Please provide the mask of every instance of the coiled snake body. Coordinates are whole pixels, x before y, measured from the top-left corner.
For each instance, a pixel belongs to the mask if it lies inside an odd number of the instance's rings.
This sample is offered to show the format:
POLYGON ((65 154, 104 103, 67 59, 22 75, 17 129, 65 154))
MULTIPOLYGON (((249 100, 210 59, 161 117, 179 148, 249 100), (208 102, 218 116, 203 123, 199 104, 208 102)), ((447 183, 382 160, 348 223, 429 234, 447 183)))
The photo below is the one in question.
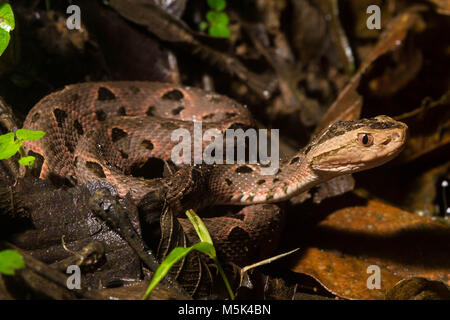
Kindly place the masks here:
POLYGON ((276 206, 266 204, 281 201, 307 190, 313 186, 337 176, 371 168, 387 162, 400 152, 406 140, 407 126, 386 116, 335 123, 318 135, 304 148, 291 157, 280 162, 280 169, 274 175, 261 175, 261 166, 253 164, 230 164, 201 166, 197 174, 178 172, 171 177, 151 180, 127 175, 133 168, 144 165, 149 158, 171 160, 171 151, 178 141, 172 141, 171 134, 175 129, 184 128, 192 132, 194 121, 202 121, 204 129, 215 128, 224 134, 226 129, 238 126, 252 126, 253 122, 247 109, 227 97, 193 88, 161 83, 137 82, 106 82, 70 85, 58 92, 48 95, 32 108, 23 124, 25 128, 45 131, 46 135, 41 140, 25 142, 24 146, 30 154, 39 154, 44 158, 39 177, 44 178, 54 175, 65 177, 77 185, 92 180, 105 180, 116 186, 121 197, 129 192, 137 202, 161 183, 171 187, 171 198, 177 199, 189 196, 191 208, 212 204, 227 204, 258 205, 244 208, 239 219, 227 217, 214 221, 217 232, 213 232, 217 237, 224 236, 228 245, 235 240, 229 234, 259 235, 273 228, 273 221, 278 219, 276 206))

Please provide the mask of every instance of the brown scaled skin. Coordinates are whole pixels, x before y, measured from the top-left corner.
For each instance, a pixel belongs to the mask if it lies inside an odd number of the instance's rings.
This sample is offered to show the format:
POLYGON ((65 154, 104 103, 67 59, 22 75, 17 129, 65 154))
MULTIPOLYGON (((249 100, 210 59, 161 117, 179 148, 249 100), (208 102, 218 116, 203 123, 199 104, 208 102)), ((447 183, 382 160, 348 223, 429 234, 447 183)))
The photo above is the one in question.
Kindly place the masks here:
POLYGON ((349 174, 379 166, 391 160, 401 152, 405 145, 407 133, 407 126, 386 116, 380 116, 370 119, 362 119, 336 123, 330 126, 317 136, 303 149, 290 158, 281 162, 279 172, 273 175, 260 175, 258 165, 244 165, 250 169, 247 173, 236 174, 236 170, 240 165, 220 166, 214 169, 221 173, 212 173, 211 178, 210 188, 214 190, 220 185, 221 180, 227 179, 227 186, 213 193, 227 194, 218 201, 224 204, 247 204, 256 203, 279 202, 306 191, 316 185, 340 175, 349 174))
MULTIPOLYGON (((79 184, 92 180, 104 180, 116 185, 122 197, 129 191, 135 200, 141 199, 144 195, 153 190, 158 182, 123 175, 135 162, 142 163, 148 158, 154 157, 170 161, 171 151, 176 142, 171 141, 171 134, 175 128, 183 127, 192 131, 192 120, 203 120, 205 131, 208 125, 223 131, 235 124, 249 125, 253 122, 246 108, 225 97, 197 89, 158 83, 134 82, 111 82, 72 85, 41 100, 30 112, 25 122, 25 127, 36 130, 43 130, 48 133, 43 139, 24 143, 27 149, 43 155, 45 159, 41 174, 42 179, 52 173, 66 177, 79 184)), ((202 182, 182 180, 187 185, 205 184, 196 197, 206 201, 197 201, 203 205, 215 203, 240 205, 281 201, 307 190, 313 186, 339 175, 348 174, 381 165, 396 156, 405 145, 407 126, 386 116, 335 123, 313 139, 311 143, 292 157, 280 162, 280 170, 272 175, 260 175, 260 166, 252 164, 202 166, 202 182)), ((169 177, 160 183, 168 183, 169 177)), ((197 188, 191 188, 191 192, 197 192, 197 188)))
MULTIPOLYGON (((248 205, 283 201, 333 177, 372 168, 390 160, 400 152, 405 144, 407 126, 384 115, 374 118, 335 123, 314 138, 310 144, 290 158, 280 162, 280 170, 272 175, 260 175, 260 166, 251 164, 204 166, 200 169, 185 166, 169 177, 149 180, 123 174, 137 163, 142 165, 144 160, 152 157, 170 160, 172 148, 176 142, 171 142, 171 134, 175 128, 182 126, 188 130, 192 130, 192 120, 202 120, 205 131, 208 126, 222 131, 235 126, 252 126, 253 122, 247 109, 229 98, 198 89, 163 83, 135 82, 101 82, 71 85, 44 98, 32 108, 25 121, 24 128, 46 131, 46 135, 41 140, 24 142, 25 151, 40 154, 44 159, 40 174, 41 179, 56 175, 67 178, 75 184, 81 184, 93 180, 107 181, 116 186, 120 195, 124 196, 129 192, 136 202, 145 200, 150 195, 149 204, 162 199, 174 209, 175 214, 179 214, 190 208, 197 209, 206 205, 221 204, 248 205)), ((221 242, 224 248, 231 248, 230 243, 237 244, 244 252, 253 247, 268 247, 270 242, 278 236, 281 228, 279 213, 275 205, 264 204, 243 208, 235 218, 218 220, 214 217, 207 226, 216 244, 221 242)), ((239 264, 246 255, 225 250, 231 255, 226 258, 239 264)), ((192 241, 198 241, 195 231, 185 228, 186 235, 193 234, 192 241)))

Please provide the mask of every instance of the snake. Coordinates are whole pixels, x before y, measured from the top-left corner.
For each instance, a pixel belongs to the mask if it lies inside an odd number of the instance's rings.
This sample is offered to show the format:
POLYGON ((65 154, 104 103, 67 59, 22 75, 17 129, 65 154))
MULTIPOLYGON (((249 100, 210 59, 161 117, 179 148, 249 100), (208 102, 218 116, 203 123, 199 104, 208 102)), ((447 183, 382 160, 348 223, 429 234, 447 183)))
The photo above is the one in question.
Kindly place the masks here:
MULTIPOLYGON (((36 161, 40 178, 60 177, 75 185, 98 180, 105 181, 115 186, 119 195, 123 197, 128 194, 139 203, 162 185, 171 191, 165 193, 166 200, 179 206, 197 209, 214 205, 245 205, 236 216, 216 217, 206 219, 213 230, 211 234, 218 239, 217 243, 225 252, 229 252, 231 247, 245 255, 251 239, 262 247, 268 246, 271 242, 268 232, 278 231, 280 223, 279 210, 274 203, 283 201, 304 192, 321 183, 340 176, 380 166, 397 156, 405 146, 408 126, 383 114, 373 118, 335 122, 311 139, 306 146, 291 156, 280 160, 278 170, 272 174, 262 174, 263 165, 256 163, 202 164, 194 166, 175 163, 177 170, 165 177, 161 176, 152 179, 134 174, 136 168, 144 168, 150 159, 172 160, 172 150, 180 141, 172 138, 172 132, 181 128, 194 133, 195 124, 201 122, 204 130, 213 128, 223 135, 229 129, 254 127, 255 123, 247 107, 226 96, 192 87, 166 83, 126 81, 73 84, 44 97, 30 110, 24 122, 25 129, 46 131, 46 135, 42 139, 24 142, 25 151, 30 155, 37 156, 40 161, 36 161)), ((182 222, 183 229, 189 229, 189 223, 182 222)))

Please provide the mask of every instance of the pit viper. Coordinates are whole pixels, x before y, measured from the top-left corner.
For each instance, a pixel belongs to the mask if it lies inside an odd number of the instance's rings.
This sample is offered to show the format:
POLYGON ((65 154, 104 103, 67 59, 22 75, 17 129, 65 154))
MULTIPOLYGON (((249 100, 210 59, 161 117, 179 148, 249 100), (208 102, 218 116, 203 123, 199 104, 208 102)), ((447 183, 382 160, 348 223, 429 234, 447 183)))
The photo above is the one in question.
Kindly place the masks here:
MULTIPOLYGON (((247 108, 225 96, 195 88, 165 83, 139 82, 101 82, 70 85, 59 91, 46 96, 31 109, 24 123, 24 128, 45 131, 46 135, 40 140, 23 142, 28 155, 40 155, 40 178, 48 178, 54 176, 65 178, 73 184, 80 184, 94 180, 104 180, 116 186, 119 195, 124 196, 129 193, 137 203, 162 185, 169 191, 165 194, 168 202, 176 202, 185 209, 202 207, 219 204, 226 205, 246 205, 237 215, 207 219, 210 232, 220 248, 227 252, 232 245, 242 255, 249 251, 247 243, 257 243, 264 248, 271 243, 269 232, 277 232, 280 224, 279 209, 272 203, 282 201, 306 191, 318 184, 336 177, 372 168, 383 164, 397 156, 405 145, 407 126, 387 116, 378 116, 374 118, 336 122, 310 140, 309 144, 290 157, 280 161, 278 170, 272 174, 261 174, 262 165, 246 163, 201 165, 193 167, 178 164, 179 170, 166 177, 148 179, 134 175, 135 169, 144 167, 150 158, 171 161, 171 151, 180 142, 172 139, 172 132, 181 128, 193 133, 195 123, 202 122, 203 130, 214 128, 223 135, 227 129, 254 127, 254 122, 247 108)), ((189 229, 188 223, 182 222, 183 227, 189 229)), ((204 141, 202 147, 209 143, 204 141)))

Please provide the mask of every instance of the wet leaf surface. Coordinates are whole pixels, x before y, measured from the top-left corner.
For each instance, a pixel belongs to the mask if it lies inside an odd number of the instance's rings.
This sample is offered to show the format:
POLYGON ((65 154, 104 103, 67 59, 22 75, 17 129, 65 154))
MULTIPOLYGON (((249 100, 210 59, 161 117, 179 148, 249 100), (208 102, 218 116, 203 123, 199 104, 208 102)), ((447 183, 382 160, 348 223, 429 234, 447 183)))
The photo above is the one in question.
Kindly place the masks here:
POLYGON ((396 284, 386 295, 386 299, 391 300, 450 300, 450 289, 446 285, 441 282, 437 281, 431 281, 427 279, 418 277, 415 277, 403 280, 396 284))
MULTIPOLYGON (((107 287, 109 283, 117 282, 121 279, 135 279, 140 277, 141 273, 140 260, 128 245, 98 217, 88 209, 88 201, 91 195, 89 189, 85 186, 77 187, 69 190, 57 189, 46 181, 33 179, 20 180, 14 190, 14 204, 22 209, 23 218, 15 222, 14 226, 2 231, 12 243, 23 249, 37 259, 50 264, 60 261, 72 255, 72 253, 66 250, 63 244, 71 251, 78 251, 93 241, 99 241, 105 244, 105 258, 92 270, 86 273, 84 279, 86 287, 96 288, 101 284, 107 287), (128 261, 124 265, 122 261, 128 261)), ((97 187, 92 184, 93 191, 97 187)), ((136 225, 137 217, 133 217, 136 225)))
POLYGON ((295 272, 304 273, 312 276, 331 292, 341 297, 351 299, 383 299, 385 294, 400 280, 414 276, 420 276, 450 284, 450 261, 448 254, 450 247, 450 229, 446 226, 430 220, 377 201, 369 200, 366 205, 347 207, 333 212, 307 234, 307 247, 291 261, 291 270, 295 272), (379 266, 381 273, 381 289, 371 289, 367 288, 367 279, 372 275, 367 273, 367 268, 372 265, 379 266))
MULTIPOLYGON (((133 283, 127 284, 123 286, 114 288, 108 288, 100 290, 96 290, 92 291, 101 299, 110 300, 139 300, 141 299, 149 284, 149 281, 138 281, 133 283)), ((165 300, 182 299, 184 298, 176 295, 171 291, 168 291, 167 288, 161 285, 157 285, 148 297, 148 300, 165 300)))

